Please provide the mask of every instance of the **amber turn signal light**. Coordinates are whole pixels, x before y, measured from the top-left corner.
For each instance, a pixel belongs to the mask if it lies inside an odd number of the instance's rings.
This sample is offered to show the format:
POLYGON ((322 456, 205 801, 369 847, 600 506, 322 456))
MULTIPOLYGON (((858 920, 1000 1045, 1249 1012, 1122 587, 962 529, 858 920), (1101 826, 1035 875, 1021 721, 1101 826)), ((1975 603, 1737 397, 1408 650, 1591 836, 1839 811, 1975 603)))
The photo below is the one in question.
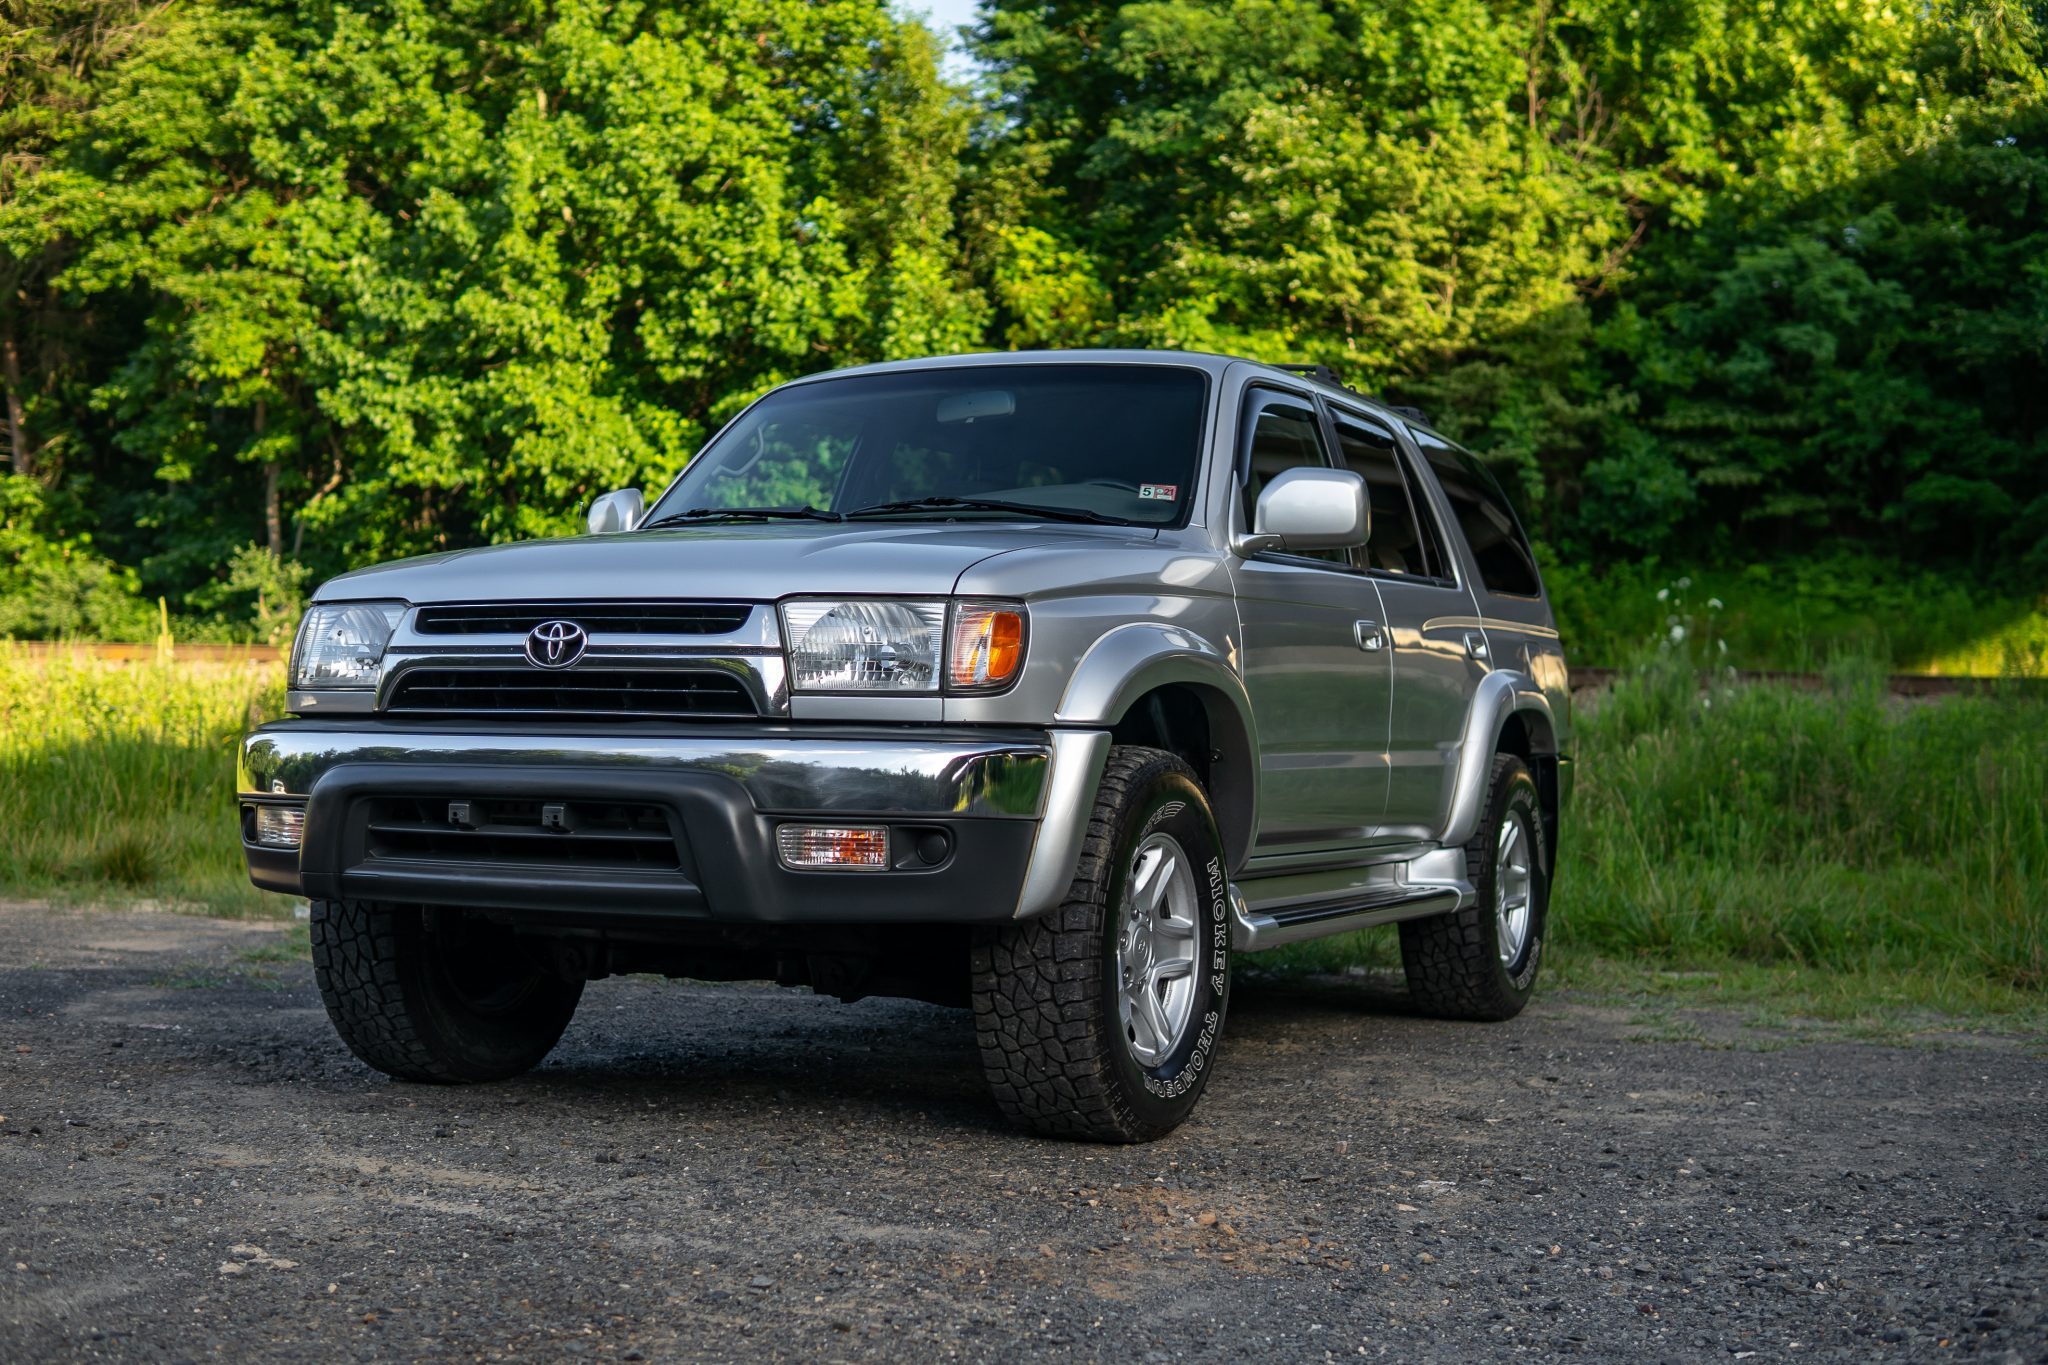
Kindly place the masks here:
POLYGON ((949 679, 954 691, 995 690, 1007 685, 1020 669, 1024 650, 1024 621, 1021 609, 1009 604, 962 602, 955 609, 949 656, 949 679))
POLYGON ((887 870, 889 863, 888 828, 877 826, 828 826, 784 824, 776 830, 778 853, 785 866, 798 870, 887 870))

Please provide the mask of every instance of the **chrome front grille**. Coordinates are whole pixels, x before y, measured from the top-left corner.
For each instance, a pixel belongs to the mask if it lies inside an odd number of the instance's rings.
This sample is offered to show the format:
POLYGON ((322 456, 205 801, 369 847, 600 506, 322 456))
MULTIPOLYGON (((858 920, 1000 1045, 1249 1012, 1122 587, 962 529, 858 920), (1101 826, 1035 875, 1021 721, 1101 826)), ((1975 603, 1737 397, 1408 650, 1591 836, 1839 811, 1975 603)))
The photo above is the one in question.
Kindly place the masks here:
POLYGON ((559 671, 530 667, 410 667, 399 676, 384 707, 386 713, 422 715, 568 715, 620 718, 654 718, 759 715, 759 709, 745 681, 731 672, 676 666, 657 668, 613 668, 586 665, 559 671))
POLYGON ((376 710, 391 715, 432 716, 671 718, 778 718, 788 715, 787 673, 776 610, 772 605, 689 600, 643 601, 605 600, 423 603, 407 613, 388 645, 376 710), (532 630, 550 621, 570 622, 583 630, 588 646, 572 665, 538 667, 527 650, 532 630))
POLYGON ((525 635, 543 623, 554 620, 572 620, 592 634, 687 636, 730 634, 745 625, 753 609, 746 603, 702 602, 605 602, 447 604, 422 606, 416 611, 412 629, 422 636, 475 635, 525 635))

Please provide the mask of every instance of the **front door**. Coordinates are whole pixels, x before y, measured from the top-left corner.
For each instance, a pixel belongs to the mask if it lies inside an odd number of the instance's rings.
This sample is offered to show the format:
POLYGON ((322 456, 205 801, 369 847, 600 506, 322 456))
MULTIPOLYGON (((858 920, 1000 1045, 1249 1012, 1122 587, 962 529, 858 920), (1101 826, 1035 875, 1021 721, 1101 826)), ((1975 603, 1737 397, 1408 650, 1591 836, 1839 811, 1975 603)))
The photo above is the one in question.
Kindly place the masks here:
MULTIPOLYGON (((1260 748, 1259 819, 1254 858, 1350 849, 1375 838, 1386 801, 1392 669, 1378 589, 1370 577, 1354 568, 1347 550, 1261 554, 1234 562, 1245 646, 1244 677, 1257 720, 1260 748)), ((1290 392, 1255 388, 1248 397, 1239 467, 1244 486, 1241 516, 1250 530, 1257 497, 1266 482, 1286 469, 1332 465, 1313 400, 1290 392)))

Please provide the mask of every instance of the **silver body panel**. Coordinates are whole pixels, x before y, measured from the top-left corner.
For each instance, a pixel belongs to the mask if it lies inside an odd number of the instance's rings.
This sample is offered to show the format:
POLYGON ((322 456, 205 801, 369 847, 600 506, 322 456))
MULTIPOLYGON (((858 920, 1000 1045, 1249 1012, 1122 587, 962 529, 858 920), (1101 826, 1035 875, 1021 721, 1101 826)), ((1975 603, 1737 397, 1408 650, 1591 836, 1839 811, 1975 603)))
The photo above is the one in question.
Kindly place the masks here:
POLYGON ((1389 651, 1361 649, 1355 624, 1385 620, 1377 586, 1369 577, 1307 561, 1261 556, 1238 563, 1233 572, 1246 639, 1244 678, 1260 723, 1259 790, 1260 821, 1253 856, 1363 847, 1376 840, 1387 797, 1389 721, 1393 676, 1389 651))
MULTIPOLYGON (((592 635, 583 667, 642 665, 724 672, 744 684, 758 717, 692 720, 675 735, 606 735, 571 725, 552 738, 484 722, 393 731, 394 716, 366 723, 352 741, 260 730, 245 743, 242 790, 256 798, 300 792, 342 751, 401 754, 403 763, 549 761, 708 765, 739 774, 764 811, 841 810, 839 792, 893 792, 902 809, 1042 822, 1017 913, 1050 909, 1070 880, 1111 731, 1150 689, 1171 686, 1193 692, 1207 713, 1217 775, 1210 794, 1247 913, 1240 946, 1267 946, 1292 934, 1252 920, 1327 905, 1322 933, 1373 920, 1466 901, 1472 893, 1450 870, 1484 796, 1484 766, 1510 716, 1522 715, 1549 755, 1570 756, 1569 692, 1548 603, 1486 596, 1430 478, 1419 479, 1460 562, 1457 585, 1440 586, 1232 549, 1245 533, 1235 460, 1244 391, 1251 383, 1342 403, 1406 434, 1404 418, 1371 402, 1253 362, 1200 354, 1101 351, 950 357, 867 369, 1112 362, 1197 368, 1211 381, 1200 485, 1185 527, 1163 529, 968 519, 713 525, 572 537, 456 552, 359 570, 324 583, 315 601, 379 600, 410 604, 702 600, 753 604, 744 625, 721 636, 592 635), (813 696, 791 691, 775 606, 785 598, 814 595, 999 598, 1024 603, 1030 629, 1024 664, 1016 683, 997 695, 813 696), (918 726, 1018 727, 1019 743, 989 748, 920 740, 918 726), (889 742, 833 740, 811 726, 905 727, 889 742), (1360 623, 1377 623, 1385 636, 1368 646, 1360 623)), ((520 668, 520 637, 421 635, 409 612, 394 635, 378 693, 291 693, 295 713, 335 718, 381 706, 408 671, 432 665, 520 668)))

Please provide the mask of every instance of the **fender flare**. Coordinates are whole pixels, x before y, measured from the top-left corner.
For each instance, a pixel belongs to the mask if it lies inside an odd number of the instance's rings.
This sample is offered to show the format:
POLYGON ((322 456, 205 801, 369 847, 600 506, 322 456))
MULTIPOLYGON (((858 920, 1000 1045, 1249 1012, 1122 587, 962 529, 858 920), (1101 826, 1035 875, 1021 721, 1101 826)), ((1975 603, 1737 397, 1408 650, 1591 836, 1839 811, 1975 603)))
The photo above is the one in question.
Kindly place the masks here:
POLYGON ((1479 826, 1497 744, 1509 718, 1518 713, 1532 713, 1542 721, 1542 734, 1554 736, 1557 730, 1551 705, 1534 679, 1515 670, 1496 670, 1482 678, 1467 712, 1464 732, 1460 740, 1456 774, 1442 825, 1442 844, 1453 848, 1468 842, 1479 826))
POLYGON ((1190 689, 1205 707, 1216 763, 1231 780, 1217 783, 1210 796, 1229 867, 1234 871, 1248 857, 1255 829, 1259 770, 1257 729, 1248 692, 1228 656, 1209 641, 1185 629, 1159 622, 1134 622, 1115 627, 1099 637, 1076 664, 1054 716, 1059 727, 1109 727, 1119 723, 1137 700, 1160 686, 1179 685, 1190 689))

